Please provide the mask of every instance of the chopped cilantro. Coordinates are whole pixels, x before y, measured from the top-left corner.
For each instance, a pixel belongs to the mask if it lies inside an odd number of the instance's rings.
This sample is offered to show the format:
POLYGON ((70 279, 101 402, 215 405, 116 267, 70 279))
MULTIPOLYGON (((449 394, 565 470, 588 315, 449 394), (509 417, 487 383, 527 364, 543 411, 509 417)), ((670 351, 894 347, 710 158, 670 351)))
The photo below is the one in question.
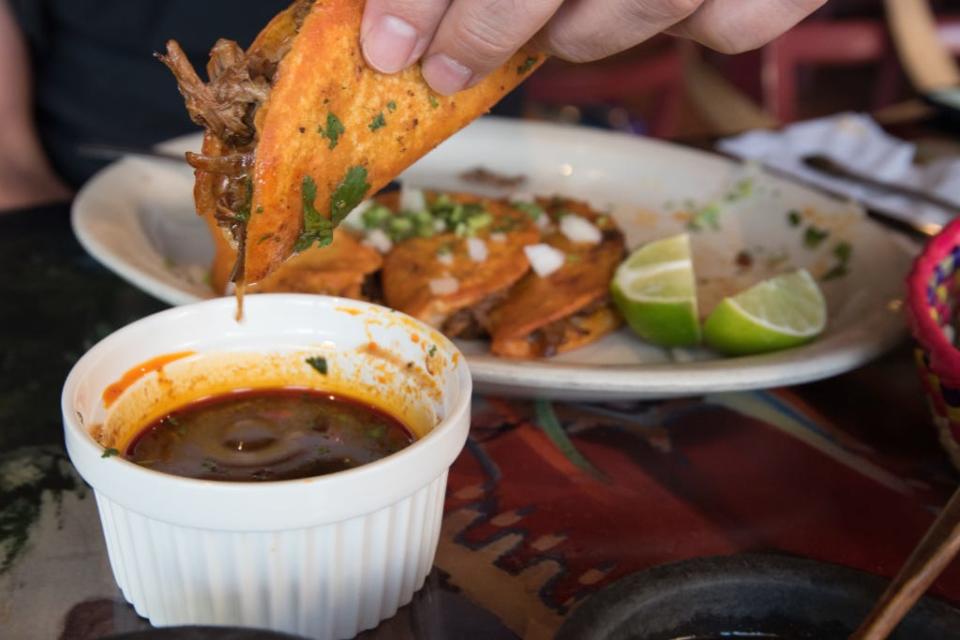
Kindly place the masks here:
POLYGON ((467 218, 466 222, 468 230, 474 232, 491 225, 494 219, 492 215, 485 211, 480 212, 467 218))
POLYGON ((436 345, 431 345, 430 349, 428 351, 428 357, 432 357, 436 354, 437 350, 437 349, 436 345))
POLYGON ((451 242, 446 242, 437 249, 436 254, 437 256, 441 256, 450 255, 453 253, 453 248, 451 242))
POLYGON ((690 230, 699 231, 709 228, 716 230, 720 230, 719 218, 720 214, 720 210, 719 206, 715 204, 710 204, 696 211, 687 226, 690 230))
POLYGON ((251 177, 247 176, 244 182, 244 199, 243 201, 234 213, 235 218, 241 222, 246 222, 250 219, 253 193, 253 182, 251 177))
POLYGON ((841 241, 835 245, 832 252, 838 262, 823 276, 822 281, 828 281, 847 275, 849 262, 852 255, 852 247, 849 242, 841 241))
POLYGON ((262 206, 258 206, 255 212, 259 214, 264 212, 264 210, 262 206))
POLYGON ((392 100, 387 103, 387 109, 391 112, 395 111, 397 107, 397 105, 395 101, 392 100))
POLYGON ((431 93, 428 97, 429 103, 432 108, 437 108, 441 105, 440 104, 436 97, 432 94, 431 93))
POLYGON ((315 207, 315 201, 317 194, 316 184, 311 176, 304 176, 302 184, 303 230, 298 238, 294 247, 296 252, 302 252, 309 248, 315 243, 320 247, 328 246, 332 241, 334 224, 329 220, 323 217, 315 207))
POLYGON ((211 472, 216 473, 221 473, 221 470, 218 465, 215 461, 209 459, 205 459, 201 464, 204 468, 211 472))
POLYGON ((513 231, 522 224, 521 220, 515 217, 506 216, 501 218, 497 224, 491 229, 492 232, 507 233, 513 231))
POLYGON ((852 246, 847 242, 841 241, 833 248, 833 255, 843 262, 848 262, 852 254, 852 246))
POLYGON ((316 356, 305 359, 306 363, 308 364, 318 372, 322 375, 327 375, 328 371, 328 366, 327 361, 324 357, 316 356))
POLYGON ((362 213, 362 219, 364 227, 371 230, 377 228, 381 228, 390 218, 393 215, 388 208, 380 204, 375 204, 362 213))
POLYGON ((820 229, 812 225, 805 229, 803 240, 805 246, 809 249, 815 249, 821 245, 826 238, 830 235, 830 231, 820 229))
POLYGON ((329 447, 323 446, 321 446, 317 448, 317 452, 319 456, 324 456, 328 455, 331 451, 329 447))
POLYGON ((578 263, 582 261, 582 256, 577 254, 568 254, 566 257, 566 262, 571 264, 574 263, 578 263))
POLYGON ((537 220, 547 212, 538 204, 531 202, 513 202, 513 207, 525 213, 533 220, 537 220))
POLYGON ((363 199, 370 187, 367 181, 367 170, 361 166, 355 166, 349 169, 343 181, 338 185, 333 194, 330 206, 330 220, 335 228, 363 199))
POLYGON ((257 244, 260 244, 268 240, 273 237, 274 233, 267 233, 260 236, 257 241, 257 244))
POLYGON ((802 216, 800 212, 796 210, 790 210, 787 214, 787 218, 788 222, 791 227, 797 227, 801 224, 802 220, 802 216))
POLYGON ((537 62, 538 58, 535 56, 528 56, 522 64, 517 67, 517 73, 522 75, 530 71, 537 62))
POLYGON ((386 434, 386 427, 382 424, 371 428, 367 431, 367 435, 372 439, 378 441, 383 439, 386 434))
POLYGON ((386 121, 383 113, 381 112, 374 117, 368 126, 371 131, 375 131, 385 126, 386 125, 386 121))
POLYGON ((846 264, 837 264, 832 268, 822 277, 821 281, 827 281, 839 278, 847 275, 848 271, 846 264))
POLYGON ((328 148, 332 150, 337 146, 340 138, 345 132, 345 127, 337 116, 331 112, 328 112, 325 129, 322 125, 318 128, 318 133, 329 140, 328 148))
POLYGON ((101 458, 108 458, 113 457, 119 455, 119 451, 115 448, 111 447, 106 447, 103 451, 101 458))
POLYGON ((744 178, 737 181, 725 195, 724 198, 727 202, 733 202, 744 198, 750 195, 753 189, 753 181, 749 178, 744 178))

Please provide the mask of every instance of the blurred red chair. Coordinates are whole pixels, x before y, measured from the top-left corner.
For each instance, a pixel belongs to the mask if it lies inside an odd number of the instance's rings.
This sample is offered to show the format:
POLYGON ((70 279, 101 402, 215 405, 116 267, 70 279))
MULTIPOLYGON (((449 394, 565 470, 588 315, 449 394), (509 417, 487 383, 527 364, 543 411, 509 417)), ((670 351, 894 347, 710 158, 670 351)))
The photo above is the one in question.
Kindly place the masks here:
POLYGON ((545 105, 586 107, 629 103, 642 96, 654 96, 656 105, 648 121, 650 135, 663 138, 670 137, 677 132, 680 121, 680 112, 684 94, 684 63, 678 44, 670 41, 667 46, 654 54, 635 59, 631 57, 620 57, 608 62, 573 66, 557 61, 551 61, 525 82, 526 98, 545 105))
POLYGON ((884 22, 877 20, 845 20, 813 19, 804 22, 763 48, 761 55, 761 87, 764 107, 782 123, 796 120, 798 74, 802 68, 813 66, 837 66, 870 63, 877 65, 877 80, 871 101, 871 108, 875 109, 895 101, 899 84, 899 66, 884 22))

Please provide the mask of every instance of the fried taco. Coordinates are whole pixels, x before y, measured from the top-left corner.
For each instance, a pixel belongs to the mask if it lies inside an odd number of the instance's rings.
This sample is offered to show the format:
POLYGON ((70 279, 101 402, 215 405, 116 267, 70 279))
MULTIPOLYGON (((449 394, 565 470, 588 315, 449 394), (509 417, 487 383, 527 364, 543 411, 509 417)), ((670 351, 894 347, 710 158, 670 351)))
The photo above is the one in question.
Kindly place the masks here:
POLYGON ((334 229, 359 202, 378 191, 408 166, 492 106, 540 65, 544 56, 527 47, 475 86, 448 98, 434 94, 422 78, 418 65, 394 75, 382 75, 366 65, 360 49, 360 27, 364 0, 298 0, 270 22, 246 51, 232 41, 220 40, 214 47, 207 67, 209 82, 202 82, 176 41, 168 43, 166 55, 159 56, 175 75, 192 119, 207 130, 201 153, 188 157, 196 172, 195 198, 199 214, 216 221, 236 249, 238 259, 229 279, 240 284, 261 281, 293 253, 331 244, 334 229))
POLYGON ((550 356, 572 350, 593 342, 616 329, 622 323, 608 300, 609 283, 625 252, 624 238, 610 217, 596 213, 586 203, 567 199, 539 199, 528 207, 538 216, 545 216, 550 223, 544 231, 542 244, 526 249, 535 262, 533 270, 512 287, 505 299, 491 310, 488 317, 488 329, 491 336, 491 350, 495 355, 517 358, 532 358, 550 356))
POLYGON ((381 276, 384 301, 389 306, 419 319, 441 330, 450 337, 479 337, 487 333, 487 314, 530 269, 523 247, 539 241, 539 230, 529 215, 506 202, 466 194, 427 194, 424 198, 425 206, 406 210, 397 203, 396 196, 378 199, 379 207, 364 212, 365 225, 371 233, 390 234, 381 276))

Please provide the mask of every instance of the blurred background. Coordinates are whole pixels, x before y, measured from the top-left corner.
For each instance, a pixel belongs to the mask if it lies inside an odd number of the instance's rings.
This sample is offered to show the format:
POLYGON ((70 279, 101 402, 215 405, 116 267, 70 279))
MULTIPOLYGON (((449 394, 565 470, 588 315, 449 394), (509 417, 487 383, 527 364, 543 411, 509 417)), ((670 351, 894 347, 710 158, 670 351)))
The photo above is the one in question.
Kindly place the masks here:
POLYGON ((953 56, 960 55, 960 2, 953 0, 833 0, 787 34, 759 50, 735 56, 717 54, 695 44, 662 35, 618 57, 587 65, 567 65, 554 59, 527 83, 526 115, 532 117, 602 126, 681 141, 694 141, 728 135, 759 127, 770 127, 844 111, 869 112, 882 124, 916 119, 931 109, 919 97, 936 89, 960 85, 953 56))

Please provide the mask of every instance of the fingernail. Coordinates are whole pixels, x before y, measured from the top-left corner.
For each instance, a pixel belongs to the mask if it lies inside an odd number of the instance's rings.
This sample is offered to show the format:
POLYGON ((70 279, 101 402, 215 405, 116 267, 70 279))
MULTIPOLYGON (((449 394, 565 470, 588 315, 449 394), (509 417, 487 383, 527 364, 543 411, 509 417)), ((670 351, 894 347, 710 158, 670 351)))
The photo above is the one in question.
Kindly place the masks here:
POLYGON ((418 39, 418 34, 415 28, 407 22, 397 17, 390 15, 381 15, 372 27, 364 36, 361 43, 363 52, 368 64, 377 70, 384 73, 395 73, 401 70, 413 62, 412 58, 418 39))
POLYGON ((422 75, 429 85, 438 93, 445 95, 451 95, 465 88, 470 81, 473 73, 469 68, 445 54, 434 54, 425 60, 422 66, 422 75))

